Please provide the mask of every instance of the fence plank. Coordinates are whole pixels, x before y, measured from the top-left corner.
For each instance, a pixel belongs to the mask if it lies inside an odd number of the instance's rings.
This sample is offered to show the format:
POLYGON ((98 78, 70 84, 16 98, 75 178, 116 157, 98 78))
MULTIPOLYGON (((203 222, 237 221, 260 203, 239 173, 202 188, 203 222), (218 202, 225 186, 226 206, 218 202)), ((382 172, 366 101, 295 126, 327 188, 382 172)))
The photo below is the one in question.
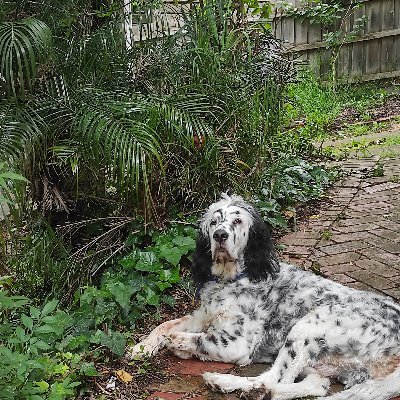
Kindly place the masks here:
MULTIPOLYGON (((400 70, 400 34, 398 38, 394 38, 394 47, 395 51, 394 52, 395 65, 396 70, 400 70)), ((394 5, 394 25, 398 27, 400 27, 400 2, 397 0, 395 0, 394 5)))

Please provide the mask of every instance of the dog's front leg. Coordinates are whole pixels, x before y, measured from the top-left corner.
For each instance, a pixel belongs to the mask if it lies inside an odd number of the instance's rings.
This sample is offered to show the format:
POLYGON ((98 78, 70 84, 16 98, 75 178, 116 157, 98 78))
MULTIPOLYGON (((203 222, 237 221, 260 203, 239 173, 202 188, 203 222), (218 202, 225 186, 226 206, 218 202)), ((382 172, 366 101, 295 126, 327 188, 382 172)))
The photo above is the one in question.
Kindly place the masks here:
POLYGON ((193 317, 190 315, 188 315, 183 317, 165 322, 161 324, 152 330, 150 334, 143 340, 134 346, 128 347, 125 357, 129 359, 132 359, 137 356, 146 355, 154 355, 166 345, 168 341, 166 337, 173 332, 179 330, 185 331, 190 327, 193 317))
POLYGON ((213 329, 212 331, 195 333, 174 331, 167 338, 167 347, 177 355, 183 358, 188 358, 189 355, 197 357, 203 360, 209 360, 234 363, 241 365, 245 365, 251 362, 249 346, 244 337, 236 337, 230 336, 225 330, 223 333, 213 329))

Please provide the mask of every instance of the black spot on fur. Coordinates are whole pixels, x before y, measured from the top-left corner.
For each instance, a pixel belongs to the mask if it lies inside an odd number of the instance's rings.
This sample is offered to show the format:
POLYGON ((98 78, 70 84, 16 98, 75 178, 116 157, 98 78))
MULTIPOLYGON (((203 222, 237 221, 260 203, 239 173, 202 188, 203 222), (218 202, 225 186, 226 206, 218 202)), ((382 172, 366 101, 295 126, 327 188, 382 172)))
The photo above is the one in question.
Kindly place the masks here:
POLYGON ((218 338, 214 335, 212 334, 208 336, 208 340, 214 344, 217 345, 218 343, 218 338))
POLYGON ((287 348, 292 346, 294 342, 293 340, 288 339, 285 344, 285 348, 286 346, 287 348))

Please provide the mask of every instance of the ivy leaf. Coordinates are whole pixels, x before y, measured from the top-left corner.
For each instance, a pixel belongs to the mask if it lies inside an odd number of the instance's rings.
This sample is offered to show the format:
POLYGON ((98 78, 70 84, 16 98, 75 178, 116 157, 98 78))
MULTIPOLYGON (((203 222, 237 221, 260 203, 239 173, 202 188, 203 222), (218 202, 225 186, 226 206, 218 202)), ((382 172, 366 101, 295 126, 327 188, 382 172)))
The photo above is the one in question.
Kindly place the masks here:
POLYGON ((149 272, 155 272, 160 270, 162 266, 161 265, 158 258, 154 252, 152 251, 144 251, 139 253, 139 260, 137 261, 136 268, 137 270, 149 272))
POLYGON ((108 335, 103 333, 101 337, 101 344, 105 346, 111 350, 114 353, 119 356, 121 356, 124 354, 126 345, 126 340, 123 334, 119 332, 112 331, 110 330, 108 335))
POLYGON ((169 269, 167 269, 160 271, 160 276, 159 274, 160 280, 172 283, 176 283, 180 281, 179 268, 179 266, 169 269))
POLYGON ((119 261, 119 264, 123 266, 126 269, 130 269, 135 267, 136 263, 136 254, 135 252, 131 254, 130 254, 119 261))
POLYGON ((130 302, 131 295, 135 292, 135 288, 131 287, 130 285, 126 285, 121 282, 115 282, 111 284, 107 284, 107 286, 108 290, 112 293, 116 301, 124 310, 127 309, 130 302))
POLYGON ((195 247, 195 241, 193 238, 186 236, 182 236, 180 235, 175 237, 172 241, 172 243, 179 247, 179 248, 186 252, 182 254, 185 254, 190 251, 194 251, 195 247))
POLYGON ((160 291, 164 291, 166 289, 171 287, 172 285, 168 282, 157 282, 157 286, 160 291))
POLYGON ((182 255, 186 253, 186 251, 181 251, 183 250, 178 247, 174 246, 169 243, 167 244, 161 245, 159 248, 159 254, 161 258, 163 258, 173 265, 176 266, 178 265, 182 256, 182 255))
POLYGON ((161 300, 165 303, 171 307, 175 307, 174 306, 176 302, 176 299, 172 296, 163 295, 161 300))
POLYGON ((82 375, 91 377, 95 377, 100 375, 96 369, 93 362, 83 362, 81 366, 79 371, 82 375))
POLYGON ((144 288, 145 296, 145 297, 147 304, 157 306, 159 303, 159 296, 148 286, 144 288))

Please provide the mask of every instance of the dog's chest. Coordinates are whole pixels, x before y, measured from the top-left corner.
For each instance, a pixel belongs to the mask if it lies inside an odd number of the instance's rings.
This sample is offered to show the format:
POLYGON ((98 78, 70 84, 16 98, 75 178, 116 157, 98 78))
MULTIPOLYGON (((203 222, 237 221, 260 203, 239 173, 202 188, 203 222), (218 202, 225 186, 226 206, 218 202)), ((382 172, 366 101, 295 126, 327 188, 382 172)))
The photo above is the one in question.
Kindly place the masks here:
POLYGON ((262 305, 266 297, 265 292, 261 286, 255 285, 250 285, 247 278, 238 282, 221 284, 217 283, 210 283, 206 288, 202 296, 202 307, 206 313, 210 318, 214 318, 222 320, 223 318, 232 320, 242 320, 244 324, 250 321, 260 321, 264 312, 262 305))

